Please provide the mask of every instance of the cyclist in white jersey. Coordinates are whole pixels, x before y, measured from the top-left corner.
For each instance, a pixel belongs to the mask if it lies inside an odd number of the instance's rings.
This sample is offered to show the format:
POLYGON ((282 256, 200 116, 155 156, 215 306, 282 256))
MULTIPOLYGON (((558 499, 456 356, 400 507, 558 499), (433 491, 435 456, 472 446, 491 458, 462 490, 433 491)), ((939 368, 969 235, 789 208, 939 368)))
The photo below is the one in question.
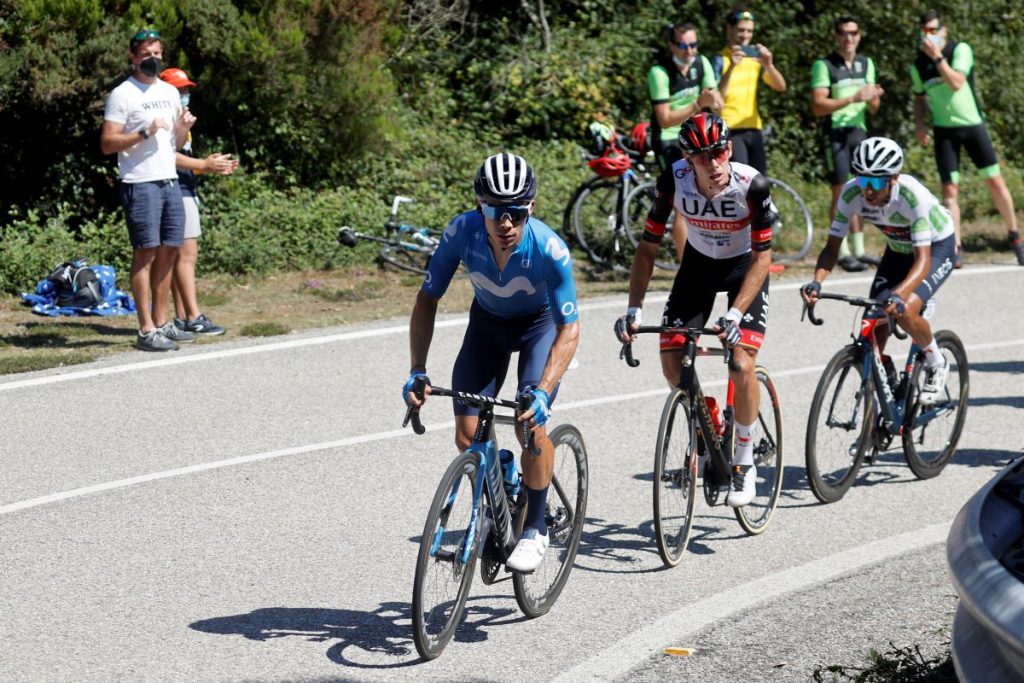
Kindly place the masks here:
MULTIPOLYGON (((924 306, 952 272, 955 247, 954 227, 950 213, 922 183, 912 176, 900 173, 903 163, 903 152, 898 143, 887 138, 873 137, 862 141, 855 150, 852 161, 855 176, 842 189, 827 243, 819 255, 813 281, 802 287, 801 296, 807 303, 814 303, 823 283, 837 262, 840 244, 847 232, 852 217, 857 215, 874 224, 886 235, 888 244, 871 287, 870 296, 883 304, 886 313, 895 317, 924 351, 927 374, 919 399, 923 405, 934 404, 942 396, 949 368, 934 339, 930 325, 921 315, 924 306)), ((877 340, 883 350, 888 334, 882 331, 877 340)))
MULTIPOLYGON (((673 209, 684 216, 689 228, 682 262, 663 312, 663 325, 697 327, 709 320, 717 292, 727 292, 729 310, 715 325, 722 339, 733 349, 738 370, 729 369, 734 385, 736 451, 727 503, 735 508, 748 504, 754 496, 756 479, 752 448, 759 403, 759 387, 754 373, 756 358, 766 332, 768 312, 768 274, 771 261, 771 226, 776 217, 767 179, 751 166, 730 162, 732 147, 726 122, 717 114, 702 111, 683 123, 679 135, 684 157, 662 173, 657 183, 657 196, 648 217, 642 241, 638 247, 632 264, 628 309, 615 325, 616 336, 624 343, 637 338, 632 332, 640 325, 642 304, 648 287, 658 245, 664 235, 666 222, 673 209)), ((678 335, 662 334, 660 342, 663 375, 672 387, 680 381, 683 338, 678 335)))

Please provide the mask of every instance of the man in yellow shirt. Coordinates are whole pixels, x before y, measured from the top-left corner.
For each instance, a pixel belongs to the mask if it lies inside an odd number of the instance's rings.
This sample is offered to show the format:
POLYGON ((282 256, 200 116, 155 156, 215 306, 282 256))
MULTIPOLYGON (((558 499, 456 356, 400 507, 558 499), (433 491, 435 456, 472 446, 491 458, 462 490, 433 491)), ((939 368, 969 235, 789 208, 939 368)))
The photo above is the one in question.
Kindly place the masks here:
POLYGON ((751 44, 755 27, 754 14, 743 5, 732 8, 726 18, 726 31, 727 45, 713 62, 717 72, 720 64, 719 90, 724 100, 721 114, 730 128, 733 147, 732 160, 752 166, 767 176, 764 142, 761 130, 763 125, 757 106, 757 85, 761 79, 777 93, 786 90, 786 80, 774 64, 771 51, 763 44, 751 44))

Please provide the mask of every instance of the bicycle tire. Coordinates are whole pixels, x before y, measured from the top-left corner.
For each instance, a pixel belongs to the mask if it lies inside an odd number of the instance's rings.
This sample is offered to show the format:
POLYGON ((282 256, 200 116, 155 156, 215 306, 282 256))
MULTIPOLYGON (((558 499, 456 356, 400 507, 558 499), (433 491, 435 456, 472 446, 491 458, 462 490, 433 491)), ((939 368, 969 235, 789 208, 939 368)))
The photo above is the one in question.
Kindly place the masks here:
POLYGON ((767 369, 759 365, 755 370, 755 376, 760 385, 760 404, 757 422, 758 439, 754 442, 754 460, 757 471, 756 494, 748 505, 734 509, 737 520, 747 534, 758 535, 766 530, 773 518, 782 488, 784 470, 783 459, 783 436, 781 407, 775 386, 767 369))
POLYGON ((965 422, 969 395, 969 368, 965 350, 961 341, 955 333, 947 330, 939 330, 934 335, 940 350, 951 365, 947 380, 945 401, 926 408, 921 407, 917 401, 926 370, 923 355, 919 355, 910 380, 905 415, 905 426, 902 437, 905 457, 910 468, 918 479, 927 479, 937 476, 953 457, 965 422), (931 439, 936 433, 938 427, 938 438, 931 439), (948 427, 948 431, 941 428, 948 427))
POLYGON ((402 270, 422 275, 427 273, 432 252, 416 251, 397 245, 386 245, 380 251, 380 259, 402 270))
POLYGON ((695 427, 691 423, 688 395, 678 387, 673 389, 665 402, 659 426, 654 465, 653 490, 654 527, 659 554, 667 567, 674 567, 679 563, 686 548, 692 526, 696 497, 697 465, 695 427))
POLYGON ((473 493, 479 462, 475 454, 464 452, 455 458, 444 475, 436 492, 429 510, 419 548, 414 583, 412 610, 415 647, 424 660, 434 659, 441 653, 454 634, 461 619, 472 581, 479 548, 479 534, 473 541, 476 546, 470 554, 468 562, 463 564, 459 559, 465 546, 470 521, 474 506, 473 493), (451 587, 441 589, 444 601, 434 601, 430 588, 442 584, 451 579, 451 587), (454 518, 457 523, 452 525, 453 513, 457 513, 454 518))
POLYGON ((835 354, 826 366, 814 393, 808 418, 805 448, 807 477, 812 491, 821 503, 832 503, 841 499, 853 483, 864 458, 870 440, 875 413, 872 380, 862 381, 863 358, 860 349, 848 345, 835 354))
POLYGON ((573 425, 561 424, 551 431, 550 437, 555 448, 555 457, 552 483, 549 489, 547 510, 549 545, 540 568, 529 574, 513 573, 514 594, 519 607, 528 618, 536 618, 548 612, 562 592, 574 563, 582 535, 588 495, 589 473, 586 449, 581 433, 573 425))
POLYGON ((789 262, 801 260, 809 253, 813 238, 813 218, 805 201, 790 185, 776 178, 768 178, 772 200, 778 214, 778 218, 772 227, 772 248, 773 260, 780 262, 789 262))
POLYGON ((576 241, 595 265, 621 271, 627 271, 632 259, 632 249, 621 225, 621 207, 619 203, 620 184, 624 181, 596 177, 579 188, 572 206, 571 219, 576 241))
MULTIPOLYGON (((628 194, 623 204, 623 212, 622 219, 626 234, 634 250, 639 244, 643 233, 647 215, 656 198, 657 183, 654 179, 635 186, 628 194)), ((677 271, 679 266, 677 261, 676 248, 672 232, 672 226, 676 217, 673 209, 666 222, 666 231, 657 251, 655 262, 655 266, 664 270, 677 271)))

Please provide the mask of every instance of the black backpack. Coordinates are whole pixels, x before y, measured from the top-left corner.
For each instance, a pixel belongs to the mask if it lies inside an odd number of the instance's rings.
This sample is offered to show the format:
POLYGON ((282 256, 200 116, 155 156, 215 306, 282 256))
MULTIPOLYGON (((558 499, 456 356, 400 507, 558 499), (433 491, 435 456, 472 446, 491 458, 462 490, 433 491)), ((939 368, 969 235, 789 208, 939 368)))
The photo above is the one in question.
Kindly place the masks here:
POLYGON ((85 261, 66 262, 57 266, 47 279, 54 283, 55 303, 58 307, 93 308, 105 302, 101 292, 101 284, 96 274, 85 262, 85 261))

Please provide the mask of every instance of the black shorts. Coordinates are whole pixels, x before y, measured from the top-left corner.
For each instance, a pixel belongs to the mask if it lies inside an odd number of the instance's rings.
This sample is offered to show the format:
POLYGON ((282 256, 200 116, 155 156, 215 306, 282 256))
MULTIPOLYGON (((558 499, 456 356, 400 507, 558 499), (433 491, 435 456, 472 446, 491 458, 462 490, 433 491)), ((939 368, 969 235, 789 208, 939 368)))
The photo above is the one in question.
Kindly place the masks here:
POLYGON ((729 135, 733 145, 732 161, 747 164, 755 168, 763 175, 767 176, 766 163, 766 156, 762 131, 758 129, 733 129, 729 135))
MULTIPOLYGON (((882 302, 889 297, 891 290, 902 282, 910 271, 914 261, 914 255, 897 252, 887 247, 882 257, 870 290, 870 297, 882 302)), ((955 249, 955 236, 951 235, 940 241, 932 244, 931 249, 929 273, 914 292, 921 300, 925 305, 942 284, 947 280, 953 269, 953 257, 955 249)))
MULTIPOLYGON (((497 398, 504 382, 513 352, 519 352, 517 395, 526 389, 536 387, 539 383, 558 332, 550 311, 546 308, 533 315, 511 318, 502 318, 486 311, 475 299, 471 306, 468 324, 462 347, 453 368, 452 379, 453 390, 497 398)), ((455 415, 479 415, 479 408, 467 406, 456 399, 453 403, 455 415)), ((552 405, 557 395, 557 385, 550 395, 552 405)))
POLYGON ((984 124, 974 126, 954 127, 934 127, 934 137, 935 157, 941 182, 945 184, 958 182, 953 175, 959 173, 961 147, 965 148, 972 161, 979 170, 998 164, 998 159, 984 124))
MULTIPOLYGON (((682 265, 678 272, 663 312, 662 325, 697 327, 708 324, 712 316, 712 310, 716 296, 720 292, 727 292, 729 307, 733 305, 749 269, 751 258, 751 253, 727 259, 713 259, 699 252, 688 243, 685 248, 682 265)), ((757 350, 761 347, 767 326, 769 306, 769 279, 766 275, 759 294, 750 305, 739 325, 741 336, 740 345, 757 350)), ((660 346, 662 351, 681 349, 683 338, 677 335, 661 335, 660 346)))
POLYGON ((652 148, 656 156, 659 166, 663 170, 669 168, 676 162, 683 158, 683 153, 678 140, 654 140, 652 148))
POLYGON ((852 173, 852 154, 857 145, 867 137, 866 131, 858 127, 830 128, 824 150, 826 169, 826 177, 830 185, 844 184, 850 177, 852 173))

